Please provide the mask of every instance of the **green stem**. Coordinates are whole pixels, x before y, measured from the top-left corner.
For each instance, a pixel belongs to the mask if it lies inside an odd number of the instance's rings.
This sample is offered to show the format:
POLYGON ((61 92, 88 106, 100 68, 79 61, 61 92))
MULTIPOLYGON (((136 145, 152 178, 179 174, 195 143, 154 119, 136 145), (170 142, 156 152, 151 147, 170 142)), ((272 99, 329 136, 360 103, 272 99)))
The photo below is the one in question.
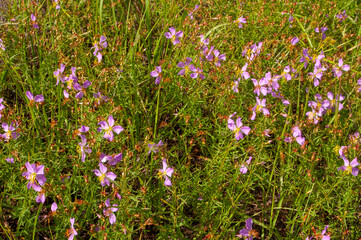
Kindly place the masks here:
POLYGON ((33 234, 32 240, 36 239, 35 238, 35 235, 37 222, 40 212, 41 209, 43 205, 43 203, 41 203, 38 209, 37 215, 36 216, 34 225, 33 234))

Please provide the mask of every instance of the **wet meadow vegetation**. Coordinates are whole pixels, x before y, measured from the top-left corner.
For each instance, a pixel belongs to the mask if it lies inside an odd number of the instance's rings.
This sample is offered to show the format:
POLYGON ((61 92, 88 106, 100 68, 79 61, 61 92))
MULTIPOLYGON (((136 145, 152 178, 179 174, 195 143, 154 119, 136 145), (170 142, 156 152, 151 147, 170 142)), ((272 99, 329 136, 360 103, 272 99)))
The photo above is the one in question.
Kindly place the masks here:
POLYGON ((352 0, 303 1, 175 0, 10 0, 0 2, 0 221, 0 239, 267 239, 361 239, 361 193, 359 172, 361 117, 361 52, 360 1, 352 0))

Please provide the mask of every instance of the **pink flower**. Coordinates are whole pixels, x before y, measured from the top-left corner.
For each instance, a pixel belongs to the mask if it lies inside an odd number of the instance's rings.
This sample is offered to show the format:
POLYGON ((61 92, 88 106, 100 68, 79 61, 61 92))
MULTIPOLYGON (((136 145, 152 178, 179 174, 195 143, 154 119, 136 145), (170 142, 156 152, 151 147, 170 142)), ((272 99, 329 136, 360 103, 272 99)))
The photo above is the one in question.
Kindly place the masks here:
POLYGON ((252 110, 253 112, 251 119, 252 121, 255 120, 256 116, 256 114, 262 112, 264 116, 269 116, 270 112, 269 111, 266 107, 266 99, 262 99, 261 101, 258 97, 256 97, 256 101, 257 101, 256 105, 254 106, 252 110))
POLYGON ((238 118, 235 123, 233 119, 231 119, 231 116, 228 120, 228 128, 234 132, 235 134, 236 140, 244 139, 242 138, 244 137, 242 133, 242 132, 246 135, 248 135, 251 130, 252 129, 247 126, 243 126, 241 119, 242 118, 238 118))
POLYGON ((338 63, 338 67, 333 68, 335 78, 336 77, 341 77, 342 73, 342 69, 344 71, 348 71, 350 70, 350 66, 348 65, 344 65, 343 62, 342 58, 340 58, 338 63))
POLYGON ((54 212, 58 209, 58 207, 56 203, 57 202, 53 202, 53 204, 51 206, 51 211, 54 212))
POLYGON ((248 157, 250 158, 246 161, 246 163, 241 165, 240 169, 240 173, 245 174, 246 174, 248 170, 248 166, 249 166, 252 159, 252 157, 248 157))
POLYGON ((106 167, 101 163, 99 163, 99 171, 98 169, 92 170, 99 179, 101 183, 102 186, 106 186, 105 185, 109 186, 110 184, 109 180, 115 181, 116 175, 112 172, 107 172, 107 167, 106 167))
POLYGON ((78 235, 78 234, 74 227, 74 222, 75 218, 70 218, 71 228, 72 229, 68 229, 66 235, 68 236, 68 240, 73 240, 74 238, 74 236, 78 235))
POLYGON ((179 43, 180 43, 179 37, 180 39, 183 35, 183 33, 184 32, 180 31, 176 33, 175 29, 176 28, 173 27, 169 28, 169 30, 171 32, 166 32, 165 35, 165 37, 172 40, 173 45, 175 45, 179 43))
POLYGON ((26 91, 26 95, 30 101, 30 105, 34 104, 33 103, 33 102, 37 102, 39 103, 44 101, 44 99, 43 95, 38 95, 34 97, 34 96, 30 91, 26 91))
POLYGON ((118 134, 124 130, 123 127, 119 126, 120 125, 114 126, 114 119, 112 115, 111 114, 108 118, 108 123, 104 121, 99 122, 98 125, 100 125, 100 128, 97 129, 98 132, 100 132, 103 130, 105 131, 104 138, 110 140, 108 141, 112 141, 114 138, 114 136, 113 131, 118 134))
POLYGON ((242 28, 243 27, 242 23, 246 23, 246 18, 243 18, 243 15, 235 21, 233 22, 238 23, 239 28, 242 28))
POLYGON ((342 166, 337 170, 339 171, 341 170, 346 172, 347 174, 351 173, 352 175, 356 176, 358 175, 359 169, 357 167, 359 164, 357 160, 357 158, 354 158, 350 164, 349 160, 343 155, 341 155, 341 157, 344 161, 344 166, 342 166))
POLYGON ((166 159, 163 159, 163 169, 161 169, 159 170, 161 177, 162 175, 165 179, 164 185, 167 186, 171 186, 172 184, 169 178, 167 177, 171 177, 174 170, 172 169, 174 168, 168 168, 166 161, 166 159))
POLYGON ((27 169, 27 172, 25 172, 21 175, 27 178, 29 181, 27 185, 28 190, 29 189, 32 187, 35 191, 39 192, 41 191, 41 187, 39 186, 43 186, 46 180, 44 173, 44 165, 35 166, 37 165, 35 163, 31 164, 28 162, 27 161, 25 165, 27 169))
POLYGON ((108 198, 105 202, 105 204, 106 208, 103 210, 103 214, 107 217, 109 217, 109 220, 110 224, 114 224, 116 220, 116 217, 114 213, 112 212, 117 212, 118 210, 118 208, 114 208, 118 206, 117 204, 113 204, 111 207, 110 202, 110 201, 108 198))
POLYGON ((295 37, 291 39, 291 44, 294 45, 295 45, 299 42, 299 38, 297 37, 295 37))
POLYGON ((155 70, 150 73, 151 76, 156 78, 155 80, 155 84, 159 84, 161 80, 161 74, 162 70, 161 66, 157 66, 155 70))
POLYGON ((2 134, 2 137, 7 140, 10 140, 11 138, 16 139, 21 135, 15 131, 17 127, 17 124, 15 124, 15 127, 13 123, 10 124, 10 126, 6 123, 2 123, 2 126, 5 132, 6 133, 2 134))

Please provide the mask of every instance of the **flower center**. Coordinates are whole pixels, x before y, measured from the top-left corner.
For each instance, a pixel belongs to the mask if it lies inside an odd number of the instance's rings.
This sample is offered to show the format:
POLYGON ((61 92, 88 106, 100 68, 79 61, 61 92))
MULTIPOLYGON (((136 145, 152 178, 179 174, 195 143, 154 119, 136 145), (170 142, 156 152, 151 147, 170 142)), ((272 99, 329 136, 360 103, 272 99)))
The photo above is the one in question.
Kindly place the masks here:
POLYGON ((259 105, 257 105, 256 110, 256 112, 260 112, 263 108, 263 106, 259 105))
POLYGON ((106 211, 104 213, 105 216, 108 216, 112 213, 111 208, 110 208, 106 209, 106 211))
POLYGON ((11 131, 10 130, 6 131, 5 135, 6 133, 6 137, 7 139, 11 138, 11 131))
POLYGON ((29 177, 31 179, 29 179, 31 183, 34 183, 36 178, 36 173, 31 173, 29 177))
POLYGON ((79 145, 77 145, 76 150, 78 153, 81 153, 81 146, 79 145))
POLYGON ((314 119, 315 117, 315 113, 313 112, 312 111, 309 115, 309 119, 314 119))
POLYGON ((171 40, 174 42, 176 38, 176 36, 174 35, 172 35, 171 40))
POLYGON ((105 178, 105 174, 103 173, 102 172, 101 176, 98 177, 100 182, 103 182, 105 178))
POLYGON ((185 65, 184 70, 185 68, 185 73, 187 73, 191 70, 189 70, 189 66, 187 65, 185 65))
POLYGON ((331 101, 331 105, 334 106, 336 102, 336 100, 334 99, 332 100, 331 101))
POLYGON ((352 173, 352 166, 350 165, 348 166, 347 166, 345 171, 347 174, 352 173))
POLYGON ((240 132, 240 128, 238 127, 236 127, 236 129, 234 131, 236 134, 240 132))
POLYGON ((69 78, 68 82, 67 83, 68 88, 72 88, 73 84, 73 79, 69 78))
POLYGON ((108 126, 105 130, 106 134, 110 135, 110 134, 112 131, 112 127, 108 126))

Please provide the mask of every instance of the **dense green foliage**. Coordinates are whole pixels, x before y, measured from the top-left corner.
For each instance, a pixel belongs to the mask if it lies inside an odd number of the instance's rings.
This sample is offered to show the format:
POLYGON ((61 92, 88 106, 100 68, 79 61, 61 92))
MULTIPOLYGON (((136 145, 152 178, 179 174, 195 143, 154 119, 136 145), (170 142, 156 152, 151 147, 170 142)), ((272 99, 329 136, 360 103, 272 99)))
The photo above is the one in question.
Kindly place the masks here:
POLYGON ((360 156, 360 141, 349 139, 350 135, 360 131, 361 113, 359 86, 361 53, 360 4, 356 1, 252 1, 135 0, 59 0, 60 10, 51 0, 39 1, 10 0, 6 8, 5 22, 0 22, 0 34, 5 50, 0 49, 0 97, 5 107, 1 112, 0 122, 17 125, 18 138, 0 139, 0 239, 66 239, 70 228, 70 218, 75 218, 76 239, 235 239, 249 217, 253 219, 254 234, 260 239, 302 239, 319 234, 328 225, 327 233, 333 239, 361 239, 360 177, 337 169, 343 165, 342 153, 350 160, 360 156), (269 72, 275 77, 282 74, 286 66, 290 66, 292 79, 279 78, 279 97, 259 95, 260 99, 267 99, 268 117, 258 112, 255 121, 250 120, 256 100, 252 78, 259 80, 269 72), (312 110, 309 104, 319 93, 326 101, 328 92, 344 95, 343 107, 328 108, 316 124, 305 115, 312 110), (27 162, 45 166, 46 183, 42 186, 45 203, 36 203, 38 193, 27 186, 29 180, 22 176, 27 162), (108 186, 102 186, 92 170, 99 169, 100 153, 111 155, 122 153, 122 160, 114 166, 104 165, 118 177, 108 186), (92 82, 81 99, 73 97, 78 91, 66 88, 68 83, 58 83, 53 73, 65 63, 64 75, 69 75, 73 66, 79 83, 92 82), (310 61, 306 69, 300 60, 306 47, 311 57, 324 53, 322 64, 326 69, 317 87, 310 75, 316 65, 310 61), (111 114, 124 130, 111 141, 103 138, 104 132, 97 131, 99 121, 106 121, 111 114), (201 50, 200 35, 209 38, 210 44, 227 58, 218 66, 206 59, 201 50), (203 69, 204 79, 178 75, 178 62, 185 62, 189 56, 196 67, 203 69), (252 130, 239 141, 226 124, 235 111, 234 122, 238 117, 252 130), (91 129, 84 134, 92 152, 81 162, 79 129, 83 124, 91 129), (119 206, 114 224, 103 214, 106 199, 119 206), (285 142, 295 124, 301 129, 306 143, 285 142), (164 184, 165 177, 158 173, 164 158, 173 171, 170 187, 164 184), (93 55, 94 43, 105 35, 108 46, 101 51, 101 62, 93 55), (176 45, 164 36, 171 26, 184 33, 176 45), (258 55, 251 61, 241 53, 261 41, 262 46, 258 55), (351 68, 336 78, 334 70, 340 59, 351 68), (25 91, 44 96, 44 103, 29 102, 25 91), (162 68, 160 85, 150 74, 158 65, 162 68), (148 155, 149 143, 165 143, 159 150, 148 155), (250 79, 241 78, 241 69, 247 62, 250 79), (107 101, 96 101, 93 94, 99 92, 108 97, 107 101), (235 21, 242 16, 247 18, 241 29, 235 21), (326 26, 325 38, 314 30, 326 26), (49 210, 54 201, 59 206, 55 212, 49 210), (244 174, 240 172, 241 165, 247 165, 248 171, 244 174), (234 83, 239 77, 238 92, 233 91, 234 83), (62 93, 65 89, 71 96, 67 100, 62 93), (300 38, 296 45, 290 43, 294 37, 300 38), (5 160, 13 157, 14 164, 5 160), (37 18, 31 21, 31 13, 37 18), (250 164, 245 163, 252 156, 250 164))

